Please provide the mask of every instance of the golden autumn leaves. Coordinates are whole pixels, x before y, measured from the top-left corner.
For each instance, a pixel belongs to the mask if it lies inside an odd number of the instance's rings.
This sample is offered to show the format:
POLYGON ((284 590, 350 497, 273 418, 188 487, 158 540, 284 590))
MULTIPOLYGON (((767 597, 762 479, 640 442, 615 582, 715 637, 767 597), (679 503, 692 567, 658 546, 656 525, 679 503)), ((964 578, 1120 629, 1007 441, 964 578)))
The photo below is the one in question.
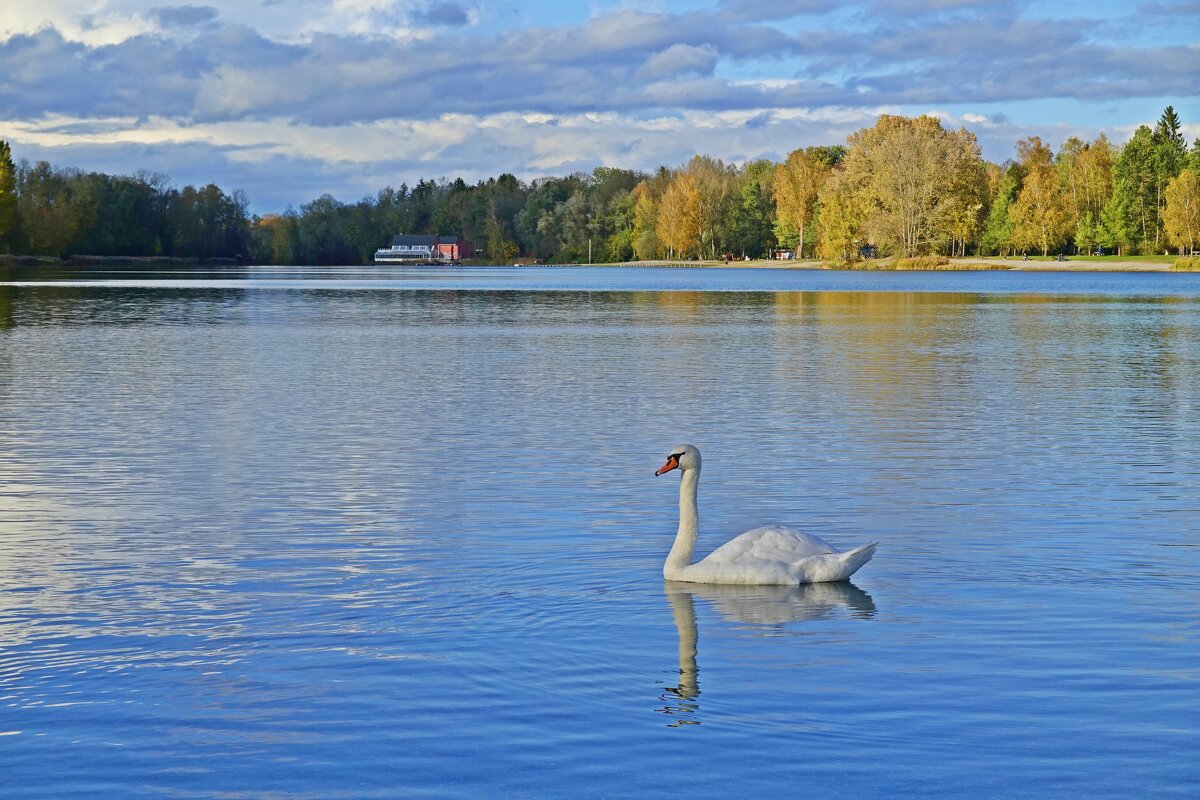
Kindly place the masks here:
POLYGON ((1144 128, 1123 148, 1114 148, 1102 134, 1092 143, 1068 138, 1056 156, 1036 135, 1017 143, 1017 160, 998 165, 984 161, 975 135, 965 129, 947 130, 938 118, 882 115, 873 126, 850 135, 846 147, 811 147, 792 151, 782 163, 751 162, 740 169, 701 155, 676 171, 663 170, 636 187, 633 245, 637 258, 713 258, 728 241, 751 242, 760 253, 776 245, 794 250, 799 257, 815 255, 828 260, 854 260, 870 249, 904 258, 929 253, 965 256, 969 250, 1006 254, 1031 251, 1049 255, 1073 242, 1077 252, 1128 247, 1159 253, 1167 243, 1188 251, 1200 244, 1200 177, 1180 141, 1164 144, 1169 135, 1144 128))

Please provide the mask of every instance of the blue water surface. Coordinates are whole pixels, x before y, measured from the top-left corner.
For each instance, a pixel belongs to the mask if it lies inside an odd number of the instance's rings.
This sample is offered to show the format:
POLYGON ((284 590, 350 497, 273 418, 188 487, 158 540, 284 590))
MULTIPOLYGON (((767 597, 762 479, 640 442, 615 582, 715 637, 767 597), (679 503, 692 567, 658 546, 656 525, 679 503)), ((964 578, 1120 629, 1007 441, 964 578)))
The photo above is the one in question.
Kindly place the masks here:
POLYGON ((1094 273, 840 273, 784 270, 618 269, 251 269, 218 272, 9 272, 0 279, 0 796, 7 798, 414 798, 830 796, 1192 798, 1200 789, 1200 275, 1094 273), (676 528, 676 477, 652 477, 670 447, 686 440, 702 448, 701 550, 768 521, 794 525, 844 547, 879 540, 879 553, 849 583, 781 590, 664 584, 660 569, 676 528))

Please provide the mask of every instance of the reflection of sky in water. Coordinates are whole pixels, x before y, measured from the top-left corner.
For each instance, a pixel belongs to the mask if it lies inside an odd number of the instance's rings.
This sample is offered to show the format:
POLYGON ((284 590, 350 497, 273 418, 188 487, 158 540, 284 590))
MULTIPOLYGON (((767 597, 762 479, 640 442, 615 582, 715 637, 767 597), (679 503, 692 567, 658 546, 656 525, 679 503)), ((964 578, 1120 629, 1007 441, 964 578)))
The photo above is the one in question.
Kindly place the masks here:
POLYGON ((902 785, 928 795, 1188 795, 1198 784, 1190 765, 1200 714, 1195 585, 1200 575, 1200 439, 1196 411, 1200 309, 1192 295, 1150 297, 1144 275, 1068 297, 1031 289, 982 295, 963 288, 980 277, 945 276, 927 292, 488 292, 351 289, 0 287, 0 734, 6 781, 55 795, 105 794, 257 797, 286 791, 315 797, 524 795, 637 796, 676 789, 682 763, 701 797, 807 788, 873 796, 902 785), (692 439, 706 452, 699 552, 759 523, 778 521, 809 529, 839 546, 879 538, 880 552, 849 585, 786 591, 664 586, 659 568, 675 530, 675 487, 651 479, 665 446, 692 439))

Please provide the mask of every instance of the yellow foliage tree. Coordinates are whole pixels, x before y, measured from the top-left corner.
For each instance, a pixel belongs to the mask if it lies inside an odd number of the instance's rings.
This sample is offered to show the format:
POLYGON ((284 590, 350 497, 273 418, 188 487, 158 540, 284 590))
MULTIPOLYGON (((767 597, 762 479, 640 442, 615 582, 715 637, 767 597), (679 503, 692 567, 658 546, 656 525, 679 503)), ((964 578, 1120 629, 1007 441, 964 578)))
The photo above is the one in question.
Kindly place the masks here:
POLYGON ((1081 220, 1099 220, 1103 209, 1113 191, 1113 174, 1114 151, 1103 133, 1094 141, 1087 144, 1075 137, 1067 139, 1055 160, 1060 182, 1067 200, 1068 224, 1071 229, 1075 229, 1081 220))
POLYGON ((1051 167, 1053 160, 1053 152, 1048 146, 1044 144, 1038 136, 1032 136, 1017 142, 1016 148, 1019 160, 1028 168, 1051 167))
POLYGON ((858 200, 859 195, 846 172, 837 170, 824 183, 819 194, 820 213, 817 220, 818 249, 822 258, 834 260, 850 260, 857 255, 862 212, 858 200))
POLYGON ((733 165, 726 165, 722 160, 702 155, 696 155, 688 163, 684 171, 692 179, 699 194, 700 233, 702 240, 707 240, 709 253, 715 258, 718 243, 724 246, 720 234, 737 181, 737 171, 733 165))
POLYGON ((955 173, 965 165, 981 162, 980 150, 974 136, 965 130, 947 131, 936 118, 928 116, 913 118, 883 114, 873 128, 863 129, 848 137, 850 148, 844 163, 848 179, 860 196, 866 232, 874 242, 893 248, 904 256, 912 256, 948 241, 962 228, 964 214, 975 205, 975 198, 984 191, 986 176, 982 168, 970 170, 968 181, 959 180, 955 173))
POLYGON ((805 228, 810 224, 815 213, 818 195, 830 172, 829 168, 813 160, 800 148, 787 155, 787 159, 775 168, 773 187, 776 204, 776 235, 781 241, 796 236, 798 259, 803 257, 805 228))
POLYGON ((1187 254, 1194 255, 1200 239, 1200 174, 1191 169, 1185 169, 1169 182, 1165 191, 1166 205, 1164 213, 1164 224, 1168 240, 1182 251, 1186 248, 1187 254))
POLYGON ((676 176, 667 187, 658 205, 658 212, 655 230, 661 243, 668 248, 670 257, 680 257, 689 252, 694 252, 701 256, 703 248, 701 237, 702 218, 701 209, 701 194, 695 180, 684 172, 676 176))
POLYGON ((1039 247, 1046 256, 1050 249, 1062 243, 1070 229, 1070 216, 1065 198, 1053 168, 1048 161, 1033 167, 1026 177, 1019 195, 1009 211, 1013 226, 1013 242, 1018 248, 1039 247))
POLYGON ((657 258, 660 254, 661 246, 655 229, 657 220, 658 210, 652 193, 646 181, 641 181, 633 191, 635 198, 632 242, 635 258, 646 260, 657 258))

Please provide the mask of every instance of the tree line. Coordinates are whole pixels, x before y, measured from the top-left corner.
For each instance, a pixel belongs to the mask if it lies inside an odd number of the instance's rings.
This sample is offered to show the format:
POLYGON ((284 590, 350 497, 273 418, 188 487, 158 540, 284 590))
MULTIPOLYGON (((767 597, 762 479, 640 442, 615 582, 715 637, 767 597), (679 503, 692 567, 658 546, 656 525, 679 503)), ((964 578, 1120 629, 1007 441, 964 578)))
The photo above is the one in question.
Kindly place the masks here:
POLYGON ((850 261, 868 255, 1011 255, 1023 252, 1163 253, 1169 247, 1192 253, 1200 243, 1200 139, 1188 150, 1176 112, 1168 105, 1155 126, 1141 125, 1123 146, 1112 145, 1103 134, 1088 143, 1072 136, 1056 153, 1035 135, 1017 143, 1015 158, 998 165, 984 160, 973 132, 946 129, 938 118, 884 115, 840 145, 797 148, 781 164, 764 159, 736 165, 702 154, 681 166, 645 172, 610 167, 525 182, 508 173, 470 185, 462 180, 420 180, 413 186, 388 187, 355 203, 344 203, 327 194, 281 214, 249 215, 247 197, 215 186, 174 188, 165 176, 149 173, 115 176, 13 160, 8 144, 0 140, 0 252, 46 255, 173 256, 273 264, 362 264, 396 233, 457 234, 473 243, 482 258, 506 264, 519 257, 565 262, 764 257, 783 247, 801 256, 850 261))

